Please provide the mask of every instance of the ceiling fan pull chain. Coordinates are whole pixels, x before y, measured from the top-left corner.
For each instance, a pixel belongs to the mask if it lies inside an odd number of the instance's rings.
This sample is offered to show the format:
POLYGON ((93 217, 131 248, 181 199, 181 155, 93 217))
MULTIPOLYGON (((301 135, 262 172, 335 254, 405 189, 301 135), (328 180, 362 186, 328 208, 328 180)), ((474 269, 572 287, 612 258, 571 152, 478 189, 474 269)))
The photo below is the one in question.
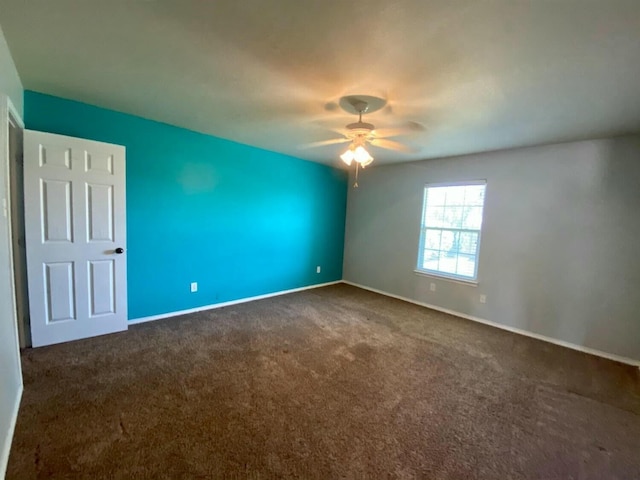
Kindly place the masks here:
POLYGON ((359 163, 356 162, 355 180, 353 187, 354 188, 358 188, 358 179, 359 163))

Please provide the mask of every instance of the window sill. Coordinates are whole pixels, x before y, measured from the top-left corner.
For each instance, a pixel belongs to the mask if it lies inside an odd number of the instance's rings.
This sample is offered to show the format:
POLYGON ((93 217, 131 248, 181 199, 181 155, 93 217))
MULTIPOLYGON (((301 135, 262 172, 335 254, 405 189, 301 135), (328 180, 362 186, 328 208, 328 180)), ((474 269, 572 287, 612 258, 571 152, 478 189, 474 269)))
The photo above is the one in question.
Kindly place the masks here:
POLYGON ((414 272, 417 275, 423 276, 427 277, 451 282, 473 287, 478 287, 478 280, 466 280, 454 277, 447 276, 441 274, 431 273, 415 269, 414 272))

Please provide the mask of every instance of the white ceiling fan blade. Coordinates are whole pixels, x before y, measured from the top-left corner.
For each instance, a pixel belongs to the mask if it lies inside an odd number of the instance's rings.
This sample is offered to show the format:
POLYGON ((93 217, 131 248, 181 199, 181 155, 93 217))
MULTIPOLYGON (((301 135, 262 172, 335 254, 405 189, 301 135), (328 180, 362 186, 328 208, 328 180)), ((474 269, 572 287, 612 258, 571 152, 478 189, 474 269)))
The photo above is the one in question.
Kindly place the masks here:
POLYGON ((384 138, 407 135, 410 135, 424 130, 426 128, 424 126, 416 122, 409 122, 406 127, 394 128, 387 128, 375 129, 374 133, 377 138, 384 138))
POLYGON ((373 133, 378 138, 386 138, 399 136, 408 135, 414 133, 413 131, 407 129, 401 128, 382 128, 380 129, 375 129, 373 133))
POLYGON ((391 140, 381 139, 373 139, 370 143, 374 146, 386 149, 404 152, 405 153, 409 153, 415 150, 403 144, 391 140))
POLYGON ((333 139, 315 142, 314 142, 299 146, 300 149, 305 149, 314 148, 331 145, 345 143, 351 141, 350 139, 346 138, 340 138, 338 139, 333 139))

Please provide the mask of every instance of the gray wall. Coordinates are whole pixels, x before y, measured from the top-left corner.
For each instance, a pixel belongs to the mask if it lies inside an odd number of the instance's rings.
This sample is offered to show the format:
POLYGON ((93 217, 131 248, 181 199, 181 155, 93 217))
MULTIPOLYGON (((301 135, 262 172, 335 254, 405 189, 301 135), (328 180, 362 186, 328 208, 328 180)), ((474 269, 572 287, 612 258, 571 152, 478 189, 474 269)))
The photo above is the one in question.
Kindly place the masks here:
POLYGON ((0 26, 0 92, 8 96, 20 115, 23 116, 23 87, 8 46, 0 26))
POLYGON ((360 177, 360 188, 349 190, 343 279, 383 291, 579 345, 634 359, 640 359, 640 135, 536 147, 377 167, 366 169, 360 177), (424 183, 486 179, 487 186, 479 262, 477 287, 415 274, 424 183), (487 304, 479 303, 479 294, 487 295, 487 304), (436 293, 429 290, 430 282, 436 283, 436 293))
MULTIPOLYGON (((14 313, 13 291, 11 285, 12 277, 10 252, 8 219, 0 213, 0 478, 4 478, 4 472, 11 439, 9 435, 10 427, 14 419, 16 401, 21 389, 22 382, 19 357, 17 346, 17 328, 14 313)), ((9 95, 16 108, 21 112, 22 106, 22 87, 6 43, 0 29, 0 92, 9 95)), ((9 197, 7 189, 8 179, 8 165, 5 151, 0 153, 0 201, 9 197)), ((4 149, 7 131, 2 131, 0 135, 0 147, 4 149)))

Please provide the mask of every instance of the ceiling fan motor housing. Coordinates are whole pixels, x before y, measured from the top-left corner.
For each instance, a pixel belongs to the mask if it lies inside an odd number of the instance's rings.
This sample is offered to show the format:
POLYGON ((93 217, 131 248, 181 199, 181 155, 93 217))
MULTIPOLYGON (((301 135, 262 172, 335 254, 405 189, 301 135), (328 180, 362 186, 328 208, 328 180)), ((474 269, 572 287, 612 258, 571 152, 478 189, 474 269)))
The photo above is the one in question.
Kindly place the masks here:
POLYGON ((359 121, 354 123, 348 124, 346 127, 348 131, 348 137, 364 136, 368 136, 372 133, 375 128, 374 124, 359 121))
POLYGON ((339 98, 339 105, 345 112, 353 114, 363 114, 376 112, 385 106, 387 102, 384 98, 367 95, 347 95, 339 98))

